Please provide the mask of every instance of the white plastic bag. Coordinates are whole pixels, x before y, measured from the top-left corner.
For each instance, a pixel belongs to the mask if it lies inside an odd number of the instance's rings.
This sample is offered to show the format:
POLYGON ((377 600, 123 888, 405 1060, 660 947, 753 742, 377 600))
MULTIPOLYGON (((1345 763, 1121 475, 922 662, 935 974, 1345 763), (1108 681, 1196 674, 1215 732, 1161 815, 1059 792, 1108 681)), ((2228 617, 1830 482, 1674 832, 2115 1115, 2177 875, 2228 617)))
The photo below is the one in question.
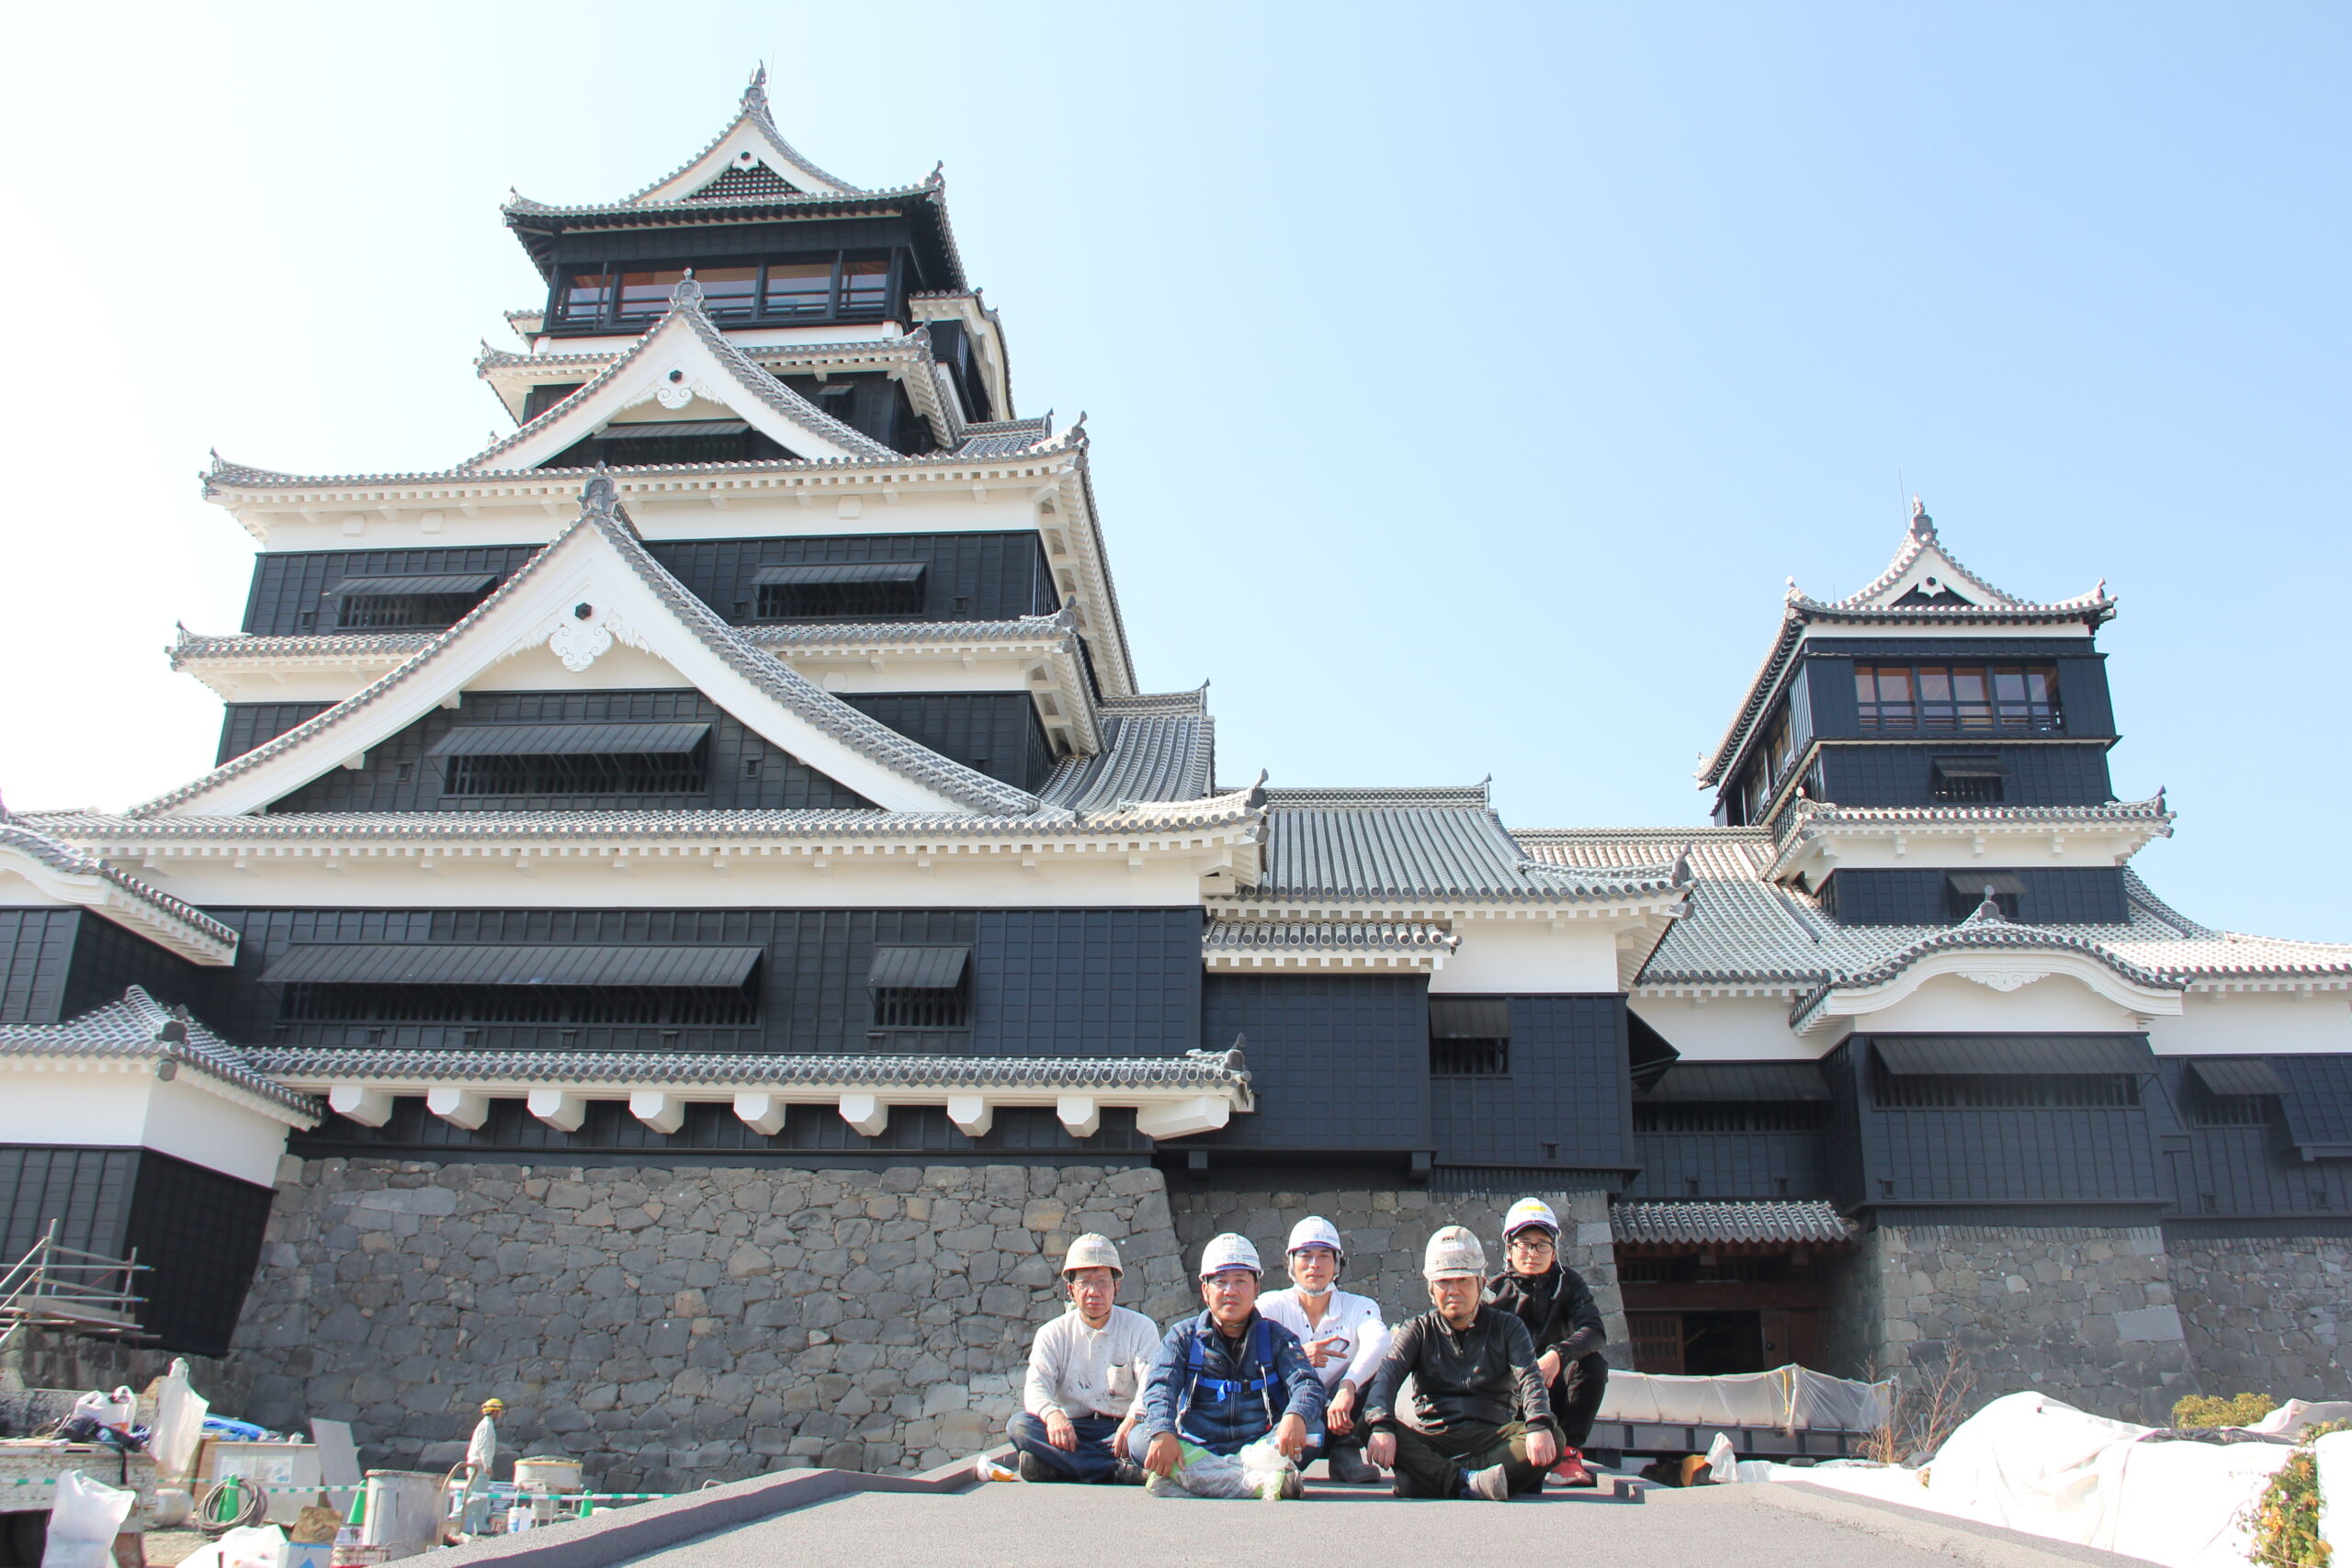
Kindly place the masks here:
POLYGON ((272 1524, 234 1529, 224 1534, 220 1542, 221 1556, 220 1568, 284 1568, 288 1551, 288 1541, 283 1530, 272 1524))
POLYGON ((1278 1487, 1283 1476, 1294 1468, 1270 1438, 1261 1438, 1230 1456, 1215 1455, 1188 1443, 1182 1444, 1185 1460, 1170 1479, 1184 1494, 1196 1498, 1262 1498, 1270 1495, 1269 1487, 1278 1487))
POLYGON ((209 1402, 194 1392, 189 1382, 187 1363, 182 1359, 175 1360, 157 1388, 156 1411, 149 1451, 154 1456, 160 1476, 170 1478, 187 1477, 192 1471, 209 1402))
POLYGON ((40 1568, 112 1568, 114 1543, 136 1499, 135 1491, 91 1480, 78 1471, 68 1471, 57 1480, 40 1568))
POLYGON ((110 1394, 95 1389, 77 1397, 71 1414, 78 1417, 87 1417, 102 1427, 119 1431, 128 1429, 133 1423, 136 1411, 136 1397, 129 1387, 118 1387, 110 1394))

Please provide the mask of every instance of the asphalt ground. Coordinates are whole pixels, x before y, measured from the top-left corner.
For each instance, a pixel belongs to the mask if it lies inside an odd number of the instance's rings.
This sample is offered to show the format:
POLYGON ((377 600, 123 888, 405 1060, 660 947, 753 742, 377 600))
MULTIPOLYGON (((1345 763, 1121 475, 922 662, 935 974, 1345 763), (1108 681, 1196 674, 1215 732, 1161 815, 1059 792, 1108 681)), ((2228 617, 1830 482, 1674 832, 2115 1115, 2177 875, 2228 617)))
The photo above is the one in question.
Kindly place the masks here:
POLYGON ((1635 1568, 1755 1568, 1769 1563, 1816 1568, 2054 1568, 2063 1563, 2147 1568, 2137 1561, 1801 1486, 1764 1484, 1653 1491, 1640 1506, 1571 1498, 1557 1492, 1506 1504, 1395 1500, 1384 1488, 1344 1488, 1309 1482, 1307 1499, 1293 1502, 1161 1500, 1127 1487, 992 1483, 957 1495, 852 1494, 632 1560, 633 1568, 1124 1568, 1137 1564, 1264 1565, 1268 1568, 1387 1568, 1393 1564, 1623 1564, 1635 1568))

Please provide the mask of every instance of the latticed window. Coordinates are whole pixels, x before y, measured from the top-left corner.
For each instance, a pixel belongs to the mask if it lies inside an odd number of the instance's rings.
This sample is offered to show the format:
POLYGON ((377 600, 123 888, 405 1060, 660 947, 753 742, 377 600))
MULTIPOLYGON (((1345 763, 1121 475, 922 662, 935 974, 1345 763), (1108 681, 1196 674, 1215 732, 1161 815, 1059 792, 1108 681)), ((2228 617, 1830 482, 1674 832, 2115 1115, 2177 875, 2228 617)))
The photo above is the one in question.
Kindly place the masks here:
POLYGON ((1930 763, 1931 797, 1935 802, 1948 804, 1996 804, 2004 801, 2009 769, 1996 757, 1935 757, 1930 763))
POLYGON ((922 615, 923 610, 925 565, 921 562, 838 562, 800 565, 775 565, 759 568, 752 577, 756 594, 755 615, 763 620, 791 619, 889 618, 922 615))
POLYGON ((444 794, 458 797, 543 795, 577 796, 644 796, 701 795, 708 789, 708 724, 696 722, 627 724, 474 725, 453 729, 431 749, 444 768, 444 794))
POLYGON ((337 629, 382 629, 448 626, 466 616, 498 581, 492 573, 445 573, 347 578, 324 595, 334 610, 337 629))
POLYGON ((1638 1134, 1751 1134, 1815 1132, 1826 1125, 1826 1106, 1815 1102, 1644 1102, 1637 1100, 1633 1108, 1634 1131, 1638 1134))
POLYGON ((757 998, 746 989, 708 987, 514 986, 384 986, 356 984, 300 984, 287 986, 281 1016, 292 1021, 376 1023, 588 1024, 683 1026, 744 1026, 758 1022, 757 998))
POLYGON ((957 944, 876 946, 867 982, 873 1003, 873 1027, 878 1031, 961 1030, 970 1025, 969 948, 957 944))
POLYGON ((756 947, 360 943, 306 943, 290 946, 260 976, 263 985, 281 988, 281 1016, 292 1021, 365 1023, 617 1024, 679 1026, 743 1026, 758 1021, 756 975, 763 952, 756 947))
POLYGON ((1896 1074, 1876 1071, 1872 1096, 1879 1107, 1892 1109, 2100 1109, 2138 1107, 2141 1103, 2140 1080, 2130 1075, 1964 1075, 1896 1074))
POLYGON ((1430 1070, 1432 1077, 1497 1077, 1509 1075, 1511 1034, 1510 1007, 1507 998, 1432 998, 1429 1002, 1430 1025, 1430 1070))

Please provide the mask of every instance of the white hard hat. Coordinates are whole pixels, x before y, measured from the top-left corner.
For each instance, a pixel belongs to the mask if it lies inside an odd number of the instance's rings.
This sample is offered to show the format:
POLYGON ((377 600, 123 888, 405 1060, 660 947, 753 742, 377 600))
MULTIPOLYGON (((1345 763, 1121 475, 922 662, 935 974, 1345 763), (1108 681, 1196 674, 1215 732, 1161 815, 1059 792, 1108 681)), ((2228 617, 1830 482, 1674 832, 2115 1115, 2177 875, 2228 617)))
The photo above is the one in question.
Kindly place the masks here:
POLYGON ((1203 1279, 1228 1270, 1242 1269, 1262 1276, 1262 1268, 1257 1250, 1248 1238, 1234 1233, 1224 1233, 1212 1238, 1204 1247, 1199 1272, 1203 1279))
POLYGON ((1531 1226, 1540 1226, 1557 1236, 1561 1228, 1555 1211, 1541 1200, 1531 1197, 1520 1200, 1511 1206, 1505 1218, 1503 1233, 1506 1239, 1531 1226))
POLYGON ((1463 1277, 1483 1278, 1487 1270, 1483 1247, 1474 1233, 1462 1225, 1449 1225, 1440 1229, 1431 1235, 1425 1249, 1424 1278, 1429 1280, 1463 1277))
POLYGON ((1079 1235, 1071 1244, 1065 1257, 1062 1271, 1066 1279, 1074 1270, 1090 1268, 1107 1268, 1115 1276, 1123 1278, 1124 1270, 1116 1246, 1108 1238, 1093 1232, 1079 1235))
POLYGON ((1285 1253, 1295 1254, 1306 1247, 1320 1247, 1329 1248, 1336 1255, 1344 1258, 1344 1250, 1339 1231, 1329 1221, 1317 1216, 1308 1216, 1296 1224, 1290 1233, 1285 1253))

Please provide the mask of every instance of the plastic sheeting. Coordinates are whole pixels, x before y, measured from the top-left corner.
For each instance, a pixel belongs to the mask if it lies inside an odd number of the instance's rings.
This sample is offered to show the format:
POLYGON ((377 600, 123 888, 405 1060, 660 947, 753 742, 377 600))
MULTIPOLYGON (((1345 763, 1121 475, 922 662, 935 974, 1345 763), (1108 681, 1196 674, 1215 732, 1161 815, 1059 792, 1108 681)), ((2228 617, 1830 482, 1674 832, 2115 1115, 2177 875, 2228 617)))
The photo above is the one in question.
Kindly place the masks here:
POLYGON ((2338 1560, 2352 1562, 2352 1432, 2341 1432, 2320 1438, 2312 1445, 2322 1501, 2320 1534, 2338 1560))
POLYGON ((1611 1371, 1599 1415, 1599 1419, 1665 1425, 1713 1425, 1797 1430, 1869 1431, 1882 1424, 1890 1382, 1871 1383, 1836 1378, 1792 1364, 1763 1373, 1702 1377, 1611 1371))

